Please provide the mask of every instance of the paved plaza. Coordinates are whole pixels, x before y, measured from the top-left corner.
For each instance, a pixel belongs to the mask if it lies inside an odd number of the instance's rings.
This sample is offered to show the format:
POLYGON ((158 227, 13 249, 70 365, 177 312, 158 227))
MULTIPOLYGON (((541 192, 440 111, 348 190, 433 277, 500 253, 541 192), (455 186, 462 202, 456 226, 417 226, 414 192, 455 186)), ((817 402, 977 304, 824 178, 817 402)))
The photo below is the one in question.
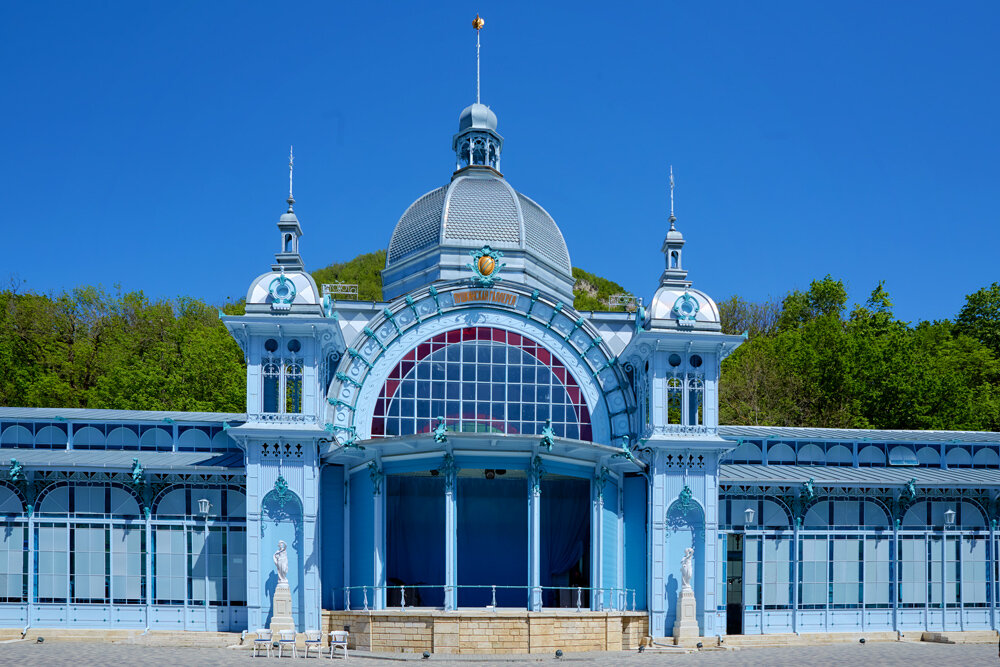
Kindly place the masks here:
MULTIPOLYGON (((958 665, 969 667, 998 664, 997 645, 953 645, 902 642, 869 644, 865 646, 847 644, 811 646, 749 648, 735 651, 705 651, 688 654, 651 652, 567 654, 561 660, 551 656, 515 656, 495 658, 484 656, 433 656, 425 662, 420 656, 352 653, 349 663, 360 667, 410 662, 476 665, 480 667, 532 664, 556 665, 563 663, 581 667, 592 665, 656 666, 719 665, 742 665, 758 667, 792 667, 834 665, 904 667, 958 665)), ((145 665, 161 665, 170 667, 240 665, 253 664, 248 651, 210 648, 177 648, 135 645, 61 642, 52 641, 41 645, 27 642, 0 643, 0 665, 127 665, 134 667, 145 665)), ((310 658, 310 662, 322 664, 343 664, 340 657, 333 663, 327 658, 310 658)), ((278 658, 259 658, 262 664, 274 663, 278 658)), ((282 662, 292 661, 287 655, 282 662)))

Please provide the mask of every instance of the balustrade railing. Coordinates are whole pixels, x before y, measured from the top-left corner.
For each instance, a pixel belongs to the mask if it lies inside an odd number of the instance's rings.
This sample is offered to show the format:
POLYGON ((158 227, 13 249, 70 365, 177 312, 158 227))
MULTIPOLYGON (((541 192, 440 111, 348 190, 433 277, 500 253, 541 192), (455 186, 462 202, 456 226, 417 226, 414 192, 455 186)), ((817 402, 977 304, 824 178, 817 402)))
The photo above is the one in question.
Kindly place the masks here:
MULTIPOLYGON (((384 604, 381 609, 407 609, 407 591, 413 592, 423 590, 441 590, 446 600, 452 594, 462 590, 490 590, 490 603, 481 608, 496 610, 497 606, 497 590, 522 590, 526 592, 526 604, 523 609, 532 609, 532 598, 536 597, 540 601, 544 591, 568 591, 571 597, 575 596, 575 611, 579 612, 584 610, 584 592, 593 603, 587 606, 586 611, 636 611, 636 589, 626 588, 582 587, 495 585, 451 585, 417 584, 418 585, 351 586, 343 587, 344 599, 344 609, 350 612, 352 592, 361 592, 362 606, 357 610, 372 611, 377 608, 376 602, 379 591, 387 598, 390 592, 399 592, 398 604, 384 604)), ((447 609, 447 605, 430 608, 447 609)), ((545 609, 574 607, 554 607, 550 606, 545 609)), ((542 604, 534 605, 541 609, 542 604)), ((508 607, 514 610, 521 607, 508 607)), ((419 608, 428 608, 418 604, 419 608)), ((462 607, 475 609, 480 607, 462 607)))

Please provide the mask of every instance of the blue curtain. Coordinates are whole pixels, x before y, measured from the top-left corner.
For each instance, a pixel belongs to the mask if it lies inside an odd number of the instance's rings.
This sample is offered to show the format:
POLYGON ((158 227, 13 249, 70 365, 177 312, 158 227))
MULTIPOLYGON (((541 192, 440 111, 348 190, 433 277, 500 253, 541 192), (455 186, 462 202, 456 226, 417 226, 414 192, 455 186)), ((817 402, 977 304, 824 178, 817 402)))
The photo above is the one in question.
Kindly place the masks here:
POLYGON ((518 587, 511 589, 497 588, 497 606, 526 607, 528 597, 528 518, 527 481, 523 479, 510 479, 458 478, 458 585, 482 585, 488 588, 476 589, 458 589, 458 606, 482 607, 491 603, 491 585, 518 587))
MULTIPOLYGON (((540 572, 542 586, 589 586, 590 502, 590 481, 582 479, 543 480, 541 490, 541 533, 540 572), (583 562, 582 571, 577 567, 582 558, 583 562)), ((543 598, 545 606, 576 606, 576 593, 545 591, 543 598)))
MULTIPOLYGON (((444 606, 443 586, 445 581, 445 506, 443 478, 392 475, 386 477, 387 505, 387 585, 392 586, 406 585, 406 606, 444 606), (433 586, 425 589, 419 585, 433 586)), ((400 606, 400 592, 391 588, 387 593, 387 605, 400 606)))

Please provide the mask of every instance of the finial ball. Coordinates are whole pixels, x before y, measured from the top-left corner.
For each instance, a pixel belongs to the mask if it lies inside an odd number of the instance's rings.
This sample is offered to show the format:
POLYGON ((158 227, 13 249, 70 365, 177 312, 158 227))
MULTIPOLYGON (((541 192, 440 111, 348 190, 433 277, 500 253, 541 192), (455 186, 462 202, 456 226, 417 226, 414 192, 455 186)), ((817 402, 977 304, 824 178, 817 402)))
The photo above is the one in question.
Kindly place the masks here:
POLYGON ((476 31, 481 30, 485 23, 483 19, 477 14, 476 18, 473 20, 472 25, 476 31))

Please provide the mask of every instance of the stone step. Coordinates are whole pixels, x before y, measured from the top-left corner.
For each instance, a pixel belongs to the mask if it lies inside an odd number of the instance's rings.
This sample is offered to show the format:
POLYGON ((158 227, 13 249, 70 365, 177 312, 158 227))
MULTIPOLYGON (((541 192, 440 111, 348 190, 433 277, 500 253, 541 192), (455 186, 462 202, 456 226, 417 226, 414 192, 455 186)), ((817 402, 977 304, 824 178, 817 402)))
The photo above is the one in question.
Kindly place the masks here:
MULTIPOLYGON (((864 638, 866 642, 884 642, 897 640, 897 633, 893 631, 881 632, 860 633, 855 631, 840 633, 784 633, 749 635, 724 635, 721 642, 726 646, 771 646, 794 645, 814 645, 844 643, 860 643, 860 639, 864 638)), ((718 640, 711 638, 714 644, 718 640)))
MULTIPOLYGON (((24 640, 35 643, 40 636, 44 641, 69 642, 90 642, 142 644, 152 646, 202 647, 217 647, 221 648, 240 644, 241 633, 185 631, 151 631, 145 634, 140 629, 126 630, 71 628, 29 628, 24 640)), ((21 638, 21 629, 0 629, 0 641, 21 638)))
POLYGON ((921 633, 920 640, 926 642, 957 644, 989 644, 998 642, 999 637, 996 631, 988 630, 990 631, 947 631, 925 632, 921 633))

